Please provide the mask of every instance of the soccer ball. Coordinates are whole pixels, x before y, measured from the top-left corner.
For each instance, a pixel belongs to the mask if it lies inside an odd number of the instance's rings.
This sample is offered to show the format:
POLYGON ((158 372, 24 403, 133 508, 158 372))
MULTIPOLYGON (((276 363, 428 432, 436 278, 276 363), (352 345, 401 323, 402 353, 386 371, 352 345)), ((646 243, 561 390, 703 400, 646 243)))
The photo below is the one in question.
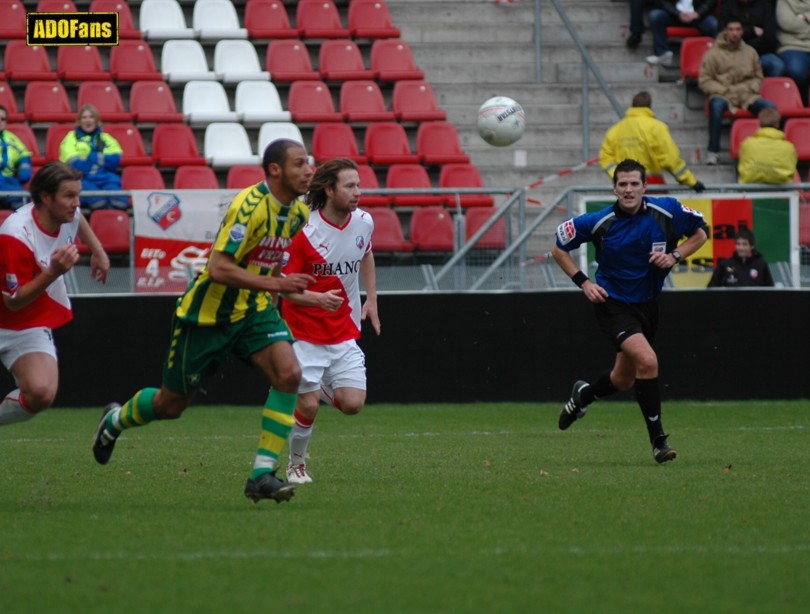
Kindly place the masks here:
POLYGON ((525 114, 523 108, 513 99, 502 96, 498 96, 489 99, 481 105, 478 112, 477 123, 477 130, 482 139, 489 144, 498 147, 507 146, 516 142, 522 137, 525 126, 525 114))

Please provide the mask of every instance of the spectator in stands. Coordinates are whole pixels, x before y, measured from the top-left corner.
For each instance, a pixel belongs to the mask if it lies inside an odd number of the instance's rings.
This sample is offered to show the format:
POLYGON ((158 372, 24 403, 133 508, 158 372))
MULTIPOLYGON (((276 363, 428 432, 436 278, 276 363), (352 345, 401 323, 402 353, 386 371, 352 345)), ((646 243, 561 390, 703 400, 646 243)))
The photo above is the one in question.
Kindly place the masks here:
POLYGON ((808 89, 810 82, 810 0, 777 0, 776 7, 776 17, 778 28, 777 36, 779 44, 778 52, 785 65, 785 75, 791 77, 796 83, 805 105, 808 105, 808 89))
POLYGON ((674 54, 668 47, 666 29, 671 26, 690 27, 697 28, 703 36, 716 37, 718 30, 718 22, 714 14, 717 4, 717 0, 678 0, 674 2, 665 0, 656 0, 657 8, 650 10, 648 17, 653 37, 653 55, 647 57, 646 61, 651 64, 668 66, 673 63, 674 54))
MULTIPOLYGON (((8 118, 8 110, 0 104, 0 191, 18 191, 23 190, 22 184, 27 183, 31 177, 31 153, 17 136, 5 128, 8 118)), ((16 209, 24 203, 24 197, 0 197, 0 208, 9 208, 16 209)))
POLYGON ((609 129, 602 144, 600 155, 600 164, 612 179, 617 163, 627 159, 635 159, 647 168, 647 184, 664 184, 663 170, 670 172, 679 183, 694 188, 698 193, 706 188, 703 183, 697 180, 681 157, 679 149, 670 134, 668 126, 662 121, 657 119, 651 107, 652 101, 649 93, 643 90, 634 96, 631 108, 627 110, 625 117, 609 129))
POLYGON ((23 206, 0 226, 0 362, 14 377, 15 387, 0 397, 0 427, 29 420, 50 407, 56 395, 58 386, 58 364, 52 331, 72 320, 72 311, 64 276, 78 263, 79 255, 74 239, 79 236, 91 251, 90 274, 99 282, 106 282, 110 262, 100 242, 79 210, 81 175, 76 169, 54 161, 43 166, 32 179, 30 187, 32 202, 23 206))
MULTIPOLYGON (((100 113, 93 104, 85 104, 78 111, 75 128, 66 135, 60 146, 60 160, 78 169, 83 175, 82 186, 83 190, 122 190, 121 178, 118 173, 123 149, 115 138, 103 131, 100 113)), ((82 198, 82 205, 93 211, 106 208, 124 210, 129 206, 128 199, 121 196, 104 197, 96 196, 82 198)))
POLYGON ((727 110, 733 114, 740 109, 746 109, 756 116, 765 108, 774 108, 775 104, 759 96, 763 76, 762 69, 757 52, 743 41, 743 25, 738 17, 731 16, 717 39, 717 44, 703 55, 699 78, 699 87, 709 98, 709 139, 707 164, 714 165, 719 162, 719 154, 723 115, 727 110))
POLYGON ((763 256, 755 248, 755 241, 753 233, 746 228, 742 228, 735 237, 735 253, 729 258, 720 260, 711 277, 708 287, 773 287, 775 284, 769 267, 763 256))
POLYGON ((777 54, 779 43, 777 38, 778 28, 775 15, 773 0, 723 0, 721 7, 721 23, 727 23, 732 16, 739 18, 743 26, 743 40, 758 52, 764 76, 781 76, 785 74, 785 66, 783 61, 777 54))
POLYGON ((781 114, 775 109, 764 109, 759 116, 760 127, 756 133, 743 140, 740 148, 738 168, 739 183, 784 184, 792 183, 797 169, 797 153, 794 145, 786 139, 785 133, 780 128, 781 114))
POLYGON ((650 0, 630 0, 630 14, 629 35, 626 41, 627 48, 636 49, 641 42, 644 30, 644 11, 650 0))

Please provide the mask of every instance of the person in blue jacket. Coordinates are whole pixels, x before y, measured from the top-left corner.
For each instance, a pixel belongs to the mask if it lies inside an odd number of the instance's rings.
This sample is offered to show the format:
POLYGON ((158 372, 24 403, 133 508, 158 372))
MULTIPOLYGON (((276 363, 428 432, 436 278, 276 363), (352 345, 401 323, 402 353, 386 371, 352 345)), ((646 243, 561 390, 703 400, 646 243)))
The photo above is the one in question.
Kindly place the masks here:
MULTIPOLYGON (((82 172, 83 176, 82 185, 83 191, 92 190, 122 190, 121 178, 118 172, 121 163, 122 149, 117 140, 109 134, 103 131, 100 114, 93 104, 85 104, 79 109, 75 128, 66 135, 60 146, 60 161, 66 163, 82 172)), ((82 205, 92 211, 105 208, 123 210, 129 206, 128 199, 122 196, 107 197, 95 196, 82 198, 82 205)))
MULTIPOLYGON (((30 180, 32 171, 31 162, 31 153, 24 144, 21 139, 6 128, 8 119, 8 109, 0 104, 0 191, 24 191, 23 185, 30 180)), ((11 208, 15 209, 23 205, 27 196, 24 195, 18 198, 14 197, 0 197, 0 208, 11 208)))
POLYGON ((673 197, 646 197, 646 168, 637 161, 625 159, 616 166, 613 181, 616 202, 609 207, 569 219, 558 226, 552 254, 556 262, 593 304, 599 327, 611 340, 617 352, 613 368, 590 383, 580 379, 574 384, 572 392, 559 417, 559 428, 563 430, 585 415, 587 406, 597 399, 632 388, 645 420, 654 459, 659 463, 674 459, 678 452, 669 445, 662 423, 658 358, 652 346, 659 319, 658 298, 666 278, 673 268, 698 250, 708 238, 708 229, 701 213, 688 208, 673 197), (594 244, 598 268, 593 281, 581 270, 570 252, 587 242, 594 244))

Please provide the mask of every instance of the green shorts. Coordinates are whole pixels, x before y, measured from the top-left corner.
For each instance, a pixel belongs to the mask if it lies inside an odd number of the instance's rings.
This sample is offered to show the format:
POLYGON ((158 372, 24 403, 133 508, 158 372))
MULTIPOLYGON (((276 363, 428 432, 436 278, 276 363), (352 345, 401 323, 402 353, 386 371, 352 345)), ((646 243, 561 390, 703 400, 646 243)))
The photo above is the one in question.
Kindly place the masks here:
POLYGON ((278 341, 294 342, 294 338, 287 324, 281 317, 277 309, 271 307, 261 312, 253 312, 244 319, 236 323, 210 326, 201 326, 179 320, 175 315, 172 321, 172 331, 169 351, 163 367, 163 384, 171 391, 182 394, 188 394, 201 387, 205 380, 214 374, 231 352, 247 364, 251 355, 278 341))

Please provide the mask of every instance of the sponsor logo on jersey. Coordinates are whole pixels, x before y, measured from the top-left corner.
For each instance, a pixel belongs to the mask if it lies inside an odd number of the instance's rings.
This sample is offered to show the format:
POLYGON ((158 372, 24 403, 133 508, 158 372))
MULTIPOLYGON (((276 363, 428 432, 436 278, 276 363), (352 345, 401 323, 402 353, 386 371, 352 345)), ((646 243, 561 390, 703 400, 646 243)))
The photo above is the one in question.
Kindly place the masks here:
POLYGON ((576 231, 573 219, 569 219, 558 226, 557 231, 557 237, 562 246, 567 244, 576 237, 576 231))
POLYGON ((354 261, 334 262, 317 262, 312 264, 312 275, 318 277, 324 277, 344 275, 358 273, 361 260, 354 261))
POLYGON ((702 218, 704 217, 703 213, 699 211, 686 206, 681 203, 682 210, 686 212, 699 217, 702 218))
POLYGON ((291 242, 290 238, 282 237, 275 237, 265 236, 256 247, 249 256, 247 260, 247 264, 265 268, 271 268, 282 262, 285 253, 291 242))

